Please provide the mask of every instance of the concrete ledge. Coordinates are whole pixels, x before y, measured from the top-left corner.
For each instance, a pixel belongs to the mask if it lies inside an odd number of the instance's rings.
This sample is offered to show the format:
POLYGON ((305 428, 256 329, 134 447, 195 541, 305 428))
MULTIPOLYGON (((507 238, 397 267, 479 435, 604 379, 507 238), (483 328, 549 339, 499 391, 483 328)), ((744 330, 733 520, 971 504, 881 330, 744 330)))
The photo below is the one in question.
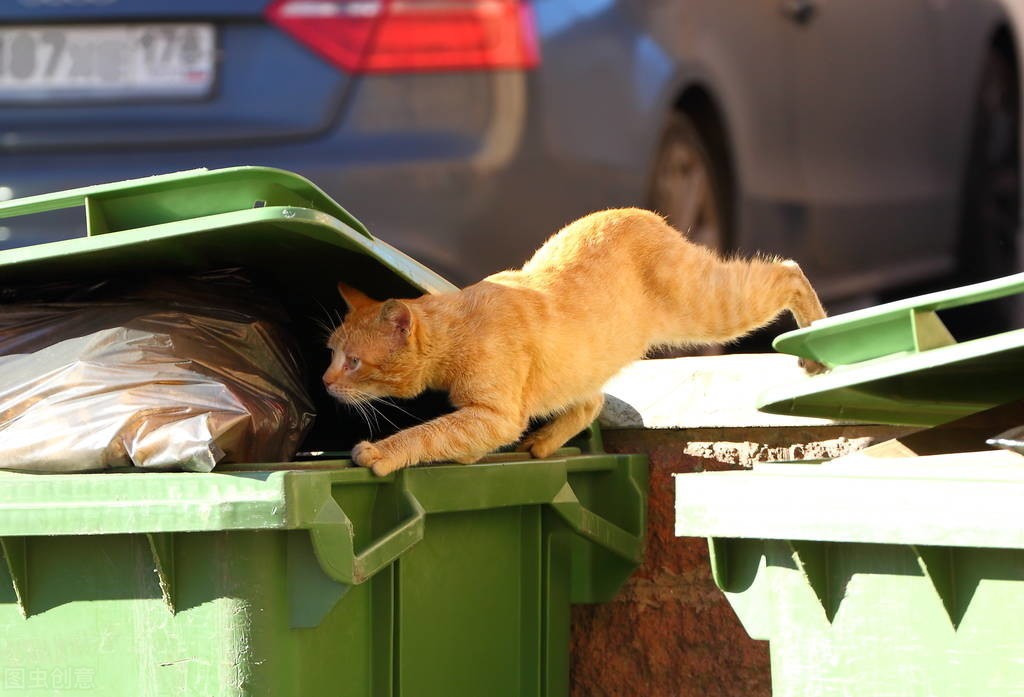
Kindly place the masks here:
POLYGON ((814 379, 804 374, 795 357, 778 354, 739 354, 731 355, 638 361, 626 368, 605 385, 606 404, 599 418, 600 425, 607 429, 662 429, 736 427, 784 427, 850 424, 852 422, 768 414, 757 411, 756 400, 763 391, 783 383, 814 379))

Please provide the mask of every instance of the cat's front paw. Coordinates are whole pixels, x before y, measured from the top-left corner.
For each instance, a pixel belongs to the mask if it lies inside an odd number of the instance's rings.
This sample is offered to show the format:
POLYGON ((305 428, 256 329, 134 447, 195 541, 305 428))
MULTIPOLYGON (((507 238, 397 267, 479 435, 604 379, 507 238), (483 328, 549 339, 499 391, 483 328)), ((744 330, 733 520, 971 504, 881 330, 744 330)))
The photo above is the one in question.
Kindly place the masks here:
POLYGON ((827 371, 828 369, 825 365, 813 360, 800 357, 799 362, 800 367, 809 375, 816 375, 827 371))
POLYGON ((402 467, 394 458, 388 458, 380 447, 368 441, 362 441, 355 446, 352 451, 352 461, 359 466, 369 468, 378 476, 385 476, 402 467))

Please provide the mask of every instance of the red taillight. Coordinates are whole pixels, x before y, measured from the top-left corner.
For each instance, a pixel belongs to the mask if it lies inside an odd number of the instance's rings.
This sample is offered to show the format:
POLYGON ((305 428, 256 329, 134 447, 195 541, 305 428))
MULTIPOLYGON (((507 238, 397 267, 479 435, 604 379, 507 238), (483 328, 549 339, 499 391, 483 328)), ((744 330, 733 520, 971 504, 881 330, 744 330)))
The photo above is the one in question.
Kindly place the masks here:
POLYGON ((269 20, 332 63, 350 72, 381 72, 515 68, 534 68, 539 62, 535 26, 529 5, 520 0, 275 0, 266 11, 269 20))

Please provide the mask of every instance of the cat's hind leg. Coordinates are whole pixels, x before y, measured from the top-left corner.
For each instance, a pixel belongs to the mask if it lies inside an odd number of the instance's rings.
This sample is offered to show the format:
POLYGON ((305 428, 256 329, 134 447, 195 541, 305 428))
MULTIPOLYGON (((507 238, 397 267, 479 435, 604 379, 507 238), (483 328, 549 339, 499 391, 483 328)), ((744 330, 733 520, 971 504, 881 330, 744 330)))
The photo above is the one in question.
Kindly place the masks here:
POLYGON ((790 296, 786 307, 792 314, 799 327, 803 328, 810 325, 813 321, 824 318, 826 314, 815 292, 797 263, 791 260, 775 262, 779 268, 785 269, 789 277, 790 296))
POLYGON ((542 459, 550 456, 570 439, 589 425, 598 416, 604 401, 604 394, 597 394, 575 403, 563 412, 555 416, 546 424, 524 438, 517 449, 529 451, 533 457, 542 459))
MULTIPOLYGON (((779 266, 788 269, 792 279, 791 283, 795 289, 786 308, 791 312, 798 326, 802 328, 810 325, 813 321, 824 318, 826 314, 815 292, 797 263, 790 260, 777 262, 779 266)), ((809 374, 817 374, 825 371, 826 367, 816 361, 800 357, 799 364, 809 374)))
MULTIPOLYGON (((690 301, 687 324, 681 328, 683 332, 696 330, 694 338, 701 342, 724 343, 741 337, 768 324, 781 313, 788 310, 801 328, 826 316, 815 292, 800 268, 795 262, 787 260, 752 259, 748 260, 733 259, 719 262, 708 268, 708 274, 702 286, 699 306, 690 301)), ((801 364, 808 373, 821 372, 825 367, 815 362, 802 360, 801 364)))
POLYGON ((790 260, 751 259, 726 261, 712 271, 714 278, 709 288, 708 306, 718 309, 712 316, 717 320, 713 329, 720 340, 731 340, 766 325, 786 309, 792 314, 799 327, 805 327, 814 321, 826 317, 816 294, 797 263, 790 260))

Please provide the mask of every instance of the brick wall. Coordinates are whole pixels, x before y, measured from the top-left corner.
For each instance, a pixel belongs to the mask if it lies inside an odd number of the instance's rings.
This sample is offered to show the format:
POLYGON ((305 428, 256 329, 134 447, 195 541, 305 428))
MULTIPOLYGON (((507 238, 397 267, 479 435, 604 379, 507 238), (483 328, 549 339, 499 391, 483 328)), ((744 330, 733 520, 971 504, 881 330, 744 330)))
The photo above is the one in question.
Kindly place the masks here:
POLYGON ((605 448, 610 452, 644 452, 651 458, 647 545, 643 564, 610 604, 573 607, 571 680, 573 697, 769 697, 771 690, 768 643, 749 639, 726 600, 711 580, 706 540, 674 537, 674 473, 749 467, 756 461, 836 457, 861 448, 873 440, 891 437, 906 430, 877 426, 816 425, 812 426, 703 428, 648 430, 634 428, 605 431, 605 448))

